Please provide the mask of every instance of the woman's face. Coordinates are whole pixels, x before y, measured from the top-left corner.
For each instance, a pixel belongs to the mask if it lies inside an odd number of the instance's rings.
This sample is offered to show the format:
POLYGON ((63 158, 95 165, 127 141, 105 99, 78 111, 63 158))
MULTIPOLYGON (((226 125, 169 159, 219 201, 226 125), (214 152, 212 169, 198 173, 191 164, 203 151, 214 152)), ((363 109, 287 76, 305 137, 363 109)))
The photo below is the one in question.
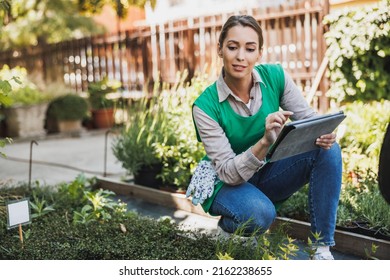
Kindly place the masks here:
POLYGON ((219 45, 219 55, 223 60, 225 74, 225 78, 230 79, 244 79, 250 77, 253 68, 261 56, 261 52, 259 49, 259 37, 255 30, 250 27, 246 27, 238 25, 229 29, 229 30, 222 46, 219 45))

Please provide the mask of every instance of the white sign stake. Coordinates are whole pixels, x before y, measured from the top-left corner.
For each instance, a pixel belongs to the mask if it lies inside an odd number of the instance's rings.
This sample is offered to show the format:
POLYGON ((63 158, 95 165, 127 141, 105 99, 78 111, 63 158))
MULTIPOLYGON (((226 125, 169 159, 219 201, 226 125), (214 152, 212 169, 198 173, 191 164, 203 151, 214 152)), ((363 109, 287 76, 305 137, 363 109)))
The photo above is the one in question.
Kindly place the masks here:
POLYGON ((22 225, 31 223, 31 219, 29 203, 28 197, 20 200, 8 201, 6 206, 8 215, 7 216, 8 219, 7 224, 8 229, 10 229, 15 227, 19 227, 19 235, 22 245, 23 245, 22 225))

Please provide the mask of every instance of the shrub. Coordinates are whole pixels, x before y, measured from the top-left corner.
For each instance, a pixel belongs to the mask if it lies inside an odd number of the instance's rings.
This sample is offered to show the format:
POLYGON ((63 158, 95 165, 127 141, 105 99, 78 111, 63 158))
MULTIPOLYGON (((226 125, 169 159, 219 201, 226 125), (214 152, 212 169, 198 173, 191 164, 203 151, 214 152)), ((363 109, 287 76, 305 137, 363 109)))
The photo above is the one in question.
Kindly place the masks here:
POLYGON ((12 91, 7 90, 7 97, 10 98, 6 100, 6 104, 3 104, 7 107, 16 106, 31 105, 43 103, 48 102, 52 97, 51 95, 40 90, 29 78, 26 69, 22 67, 15 67, 10 69, 8 65, 4 65, 0 71, 0 80, 4 80, 8 82, 12 89, 12 91), (17 77, 16 79, 13 77, 17 77))
POLYGON ((114 106, 114 101, 108 98, 107 94, 116 92, 121 86, 121 82, 114 80, 109 80, 108 77, 104 77, 102 80, 94 82, 89 83, 88 86, 89 100, 92 110, 111 108, 114 106))
POLYGON ((389 207, 387 203, 381 195, 380 192, 377 181, 376 173, 370 172, 366 175, 364 180, 361 180, 359 186, 350 182, 345 183, 340 198, 340 205, 338 212, 337 224, 343 226, 349 226, 355 222, 362 223, 366 223, 366 227, 387 236, 390 238, 390 216, 389 207))
POLYGON ((348 117, 344 120, 345 132, 339 142, 342 149, 343 157, 343 167, 346 181, 350 175, 354 174, 360 178, 364 177, 370 169, 377 174, 379 162, 379 155, 386 128, 390 120, 390 101, 383 100, 380 102, 375 101, 367 103, 360 101, 350 103, 342 107, 348 117))
POLYGON ((174 186, 178 188, 186 188, 191 176, 198 162, 204 156, 204 150, 202 144, 197 142, 192 119, 192 103, 200 93, 206 84, 206 77, 199 74, 189 83, 184 82, 188 73, 177 74, 177 82, 171 88, 164 84, 161 88, 157 82, 152 97, 146 96, 137 103, 130 114, 131 118, 122 132, 115 140, 113 146, 113 152, 116 157, 131 174, 136 175, 142 166, 151 166, 155 164, 161 164, 162 170, 158 177, 161 178, 164 184, 170 186, 174 186))
POLYGON ((325 35, 326 42, 328 46, 326 54, 329 58, 329 65, 331 85, 328 95, 340 101, 369 100, 380 100, 387 97, 390 90, 390 52, 390 6, 387 0, 383 0, 376 6, 368 6, 361 8, 352 8, 338 12, 333 13, 325 17, 324 23, 329 25, 329 30, 325 35))
POLYGON ((86 100, 82 97, 74 93, 70 93, 65 95, 57 97, 53 100, 50 103, 47 110, 47 116, 52 117, 57 120, 81 120, 87 116, 88 110, 88 104, 86 100))

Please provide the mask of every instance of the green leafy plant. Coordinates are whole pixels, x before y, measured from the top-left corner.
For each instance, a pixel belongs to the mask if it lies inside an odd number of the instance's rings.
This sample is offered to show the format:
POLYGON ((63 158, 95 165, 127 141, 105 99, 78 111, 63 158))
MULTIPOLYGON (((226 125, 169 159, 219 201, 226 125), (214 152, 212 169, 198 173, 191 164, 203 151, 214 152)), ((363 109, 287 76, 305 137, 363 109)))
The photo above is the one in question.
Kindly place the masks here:
MULTIPOLYGON (((11 80, 2 80, 1 76, 0 78, 0 109, 2 106, 6 107, 11 105, 12 101, 9 95, 12 91, 12 87, 11 83, 12 81, 17 84, 21 84, 21 82, 18 77, 13 76, 9 79, 11 80)), ((12 139, 7 137, 4 139, 0 139, 0 148, 4 148, 6 144, 12 143, 12 139)), ((5 117, 3 116, 0 111, 0 123, 3 119, 5 117)), ((8 2, 4 1, 0 4, 3 5, 9 5, 8 2)), ((5 157, 7 156, 4 153, 0 151, 0 156, 5 157)))
POLYGON ((133 110, 130 115, 130 119, 125 128, 118 137, 114 139, 113 152, 117 159, 121 162, 123 167, 128 170, 131 174, 136 175, 142 166, 151 166, 160 162, 155 155, 154 150, 153 143, 160 141, 164 138, 161 133, 164 126, 160 126, 158 130, 159 125, 158 120, 159 116, 154 113, 152 109, 153 99, 149 104, 148 99, 145 98, 140 100, 133 106, 133 110))
POLYGON ((364 223, 365 229, 372 229, 372 230, 385 235, 390 236, 390 214, 388 205, 380 193, 377 180, 377 174, 373 171, 369 171, 366 175, 361 178, 357 184, 353 182, 347 182, 344 187, 340 200, 340 205, 345 213, 340 216, 337 221, 338 225, 347 226, 353 224, 353 222, 364 223))
POLYGON ((316 232, 311 232, 311 234, 312 238, 308 238, 306 251, 309 256, 310 260, 314 255, 316 250, 316 247, 321 246, 323 246, 323 244, 321 241, 322 238, 320 233, 316 232))
POLYGON ((0 3, 0 9, 3 10, 9 10, 10 6, 10 5, 9 1, 5 0, 1 0, 0 3))
POLYGON ((29 77, 26 69, 18 66, 11 69, 8 65, 4 65, 0 71, 0 80, 3 81, 1 85, 2 94, 0 96, 4 96, 2 98, 4 107, 21 106, 38 104, 45 103, 52 99, 51 95, 40 90, 37 85, 33 83, 29 77))
POLYGON ((113 199, 114 193, 110 191, 100 189, 95 191, 84 191, 84 195, 87 199, 89 203, 83 206, 80 212, 74 210, 73 222, 76 223, 87 224, 93 221, 107 221, 112 219, 112 214, 116 214, 123 215, 126 211, 126 207, 124 204, 117 201, 113 199))
POLYGON ((308 196, 309 192, 309 187, 310 186, 306 185, 299 191, 295 193, 282 203, 280 208, 278 210, 278 214, 281 216, 286 216, 299 220, 308 220, 309 218, 308 196))
POLYGON ((116 157, 129 172, 136 175, 143 166, 161 165, 162 170, 158 177, 162 179, 164 185, 180 188, 186 187, 189 182, 190 177, 198 162, 204 155, 203 145, 197 142, 192 120, 192 103, 207 84, 206 76, 199 74, 189 83, 185 82, 188 73, 178 73, 176 83, 172 86, 155 84, 153 97, 145 96, 134 105, 130 114, 131 118, 122 132, 115 140, 113 146, 113 152, 116 157))
POLYGON ((294 242, 295 240, 289 237, 286 233, 286 224, 280 224, 282 225, 271 232, 269 231, 261 235, 258 231, 253 232, 249 237, 245 232, 245 228, 251 221, 247 221, 236 230, 234 234, 226 238, 217 238, 217 253, 216 257, 219 259, 234 259, 239 258, 248 259, 271 260, 282 259, 286 260, 296 256, 296 252, 298 251, 298 247, 294 242))
POLYGON ((72 182, 68 183, 63 183, 57 186, 58 190, 56 200, 56 205, 59 207, 64 208, 69 210, 76 209, 80 208, 87 203, 87 199, 83 193, 87 190, 92 190, 93 185, 96 183, 96 178, 92 178, 90 179, 85 176, 85 174, 79 174, 72 182))
MULTIPOLYGON (((4 139, 0 139, 0 148, 3 148, 7 145, 5 144, 9 144, 13 142, 13 140, 11 138, 7 137, 4 139)), ((6 154, 0 151, 0 156, 1 156, 6 158, 6 154)))
POLYGON ((48 205, 47 201, 43 198, 38 197, 34 192, 33 194, 33 200, 31 201, 30 202, 31 209, 33 213, 31 214, 31 218, 38 218, 43 216, 49 213, 50 212, 55 210, 53 206, 52 205, 48 205))
POLYGON ((121 85, 119 81, 109 79, 108 77, 105 77, 101 80, 96 82, 92 82, 88 84, 89 101, 91 106, 92 110, 108 108, 113 108, 115 103, 114 100, 109 98, 108 94, 117 92, 121 85))
POLYGON ((88 104, 86 99, 75 93, 70 93, 68 94, 57 97, 50 102, 47 111, 47 117, 51 117, 57 120, 82 120, 87 116, 88 112, 88 104))
POLYGON ((344 105, 342 108, 347 116, 343 124, 344 130, 343 134, 339 142, 342 149, 343 161, 344 181, 358 180, 363 178, 371 170, 377 170, 379 162, 379 155, 386 128, 390 120, 390 100, 377 101, 367 102, 358 101, 344 105))
POLYGON ((12 91, 12 87, 11 82, 12 81, 17 84, 21 84, 21 82, 18 78, 18 77, 13 76, 10 80, 1 80, 0 78, 0 106, 4 106, 7 107, 11 105, 12 104, 12 100, 9 95, 12 91))
POLYGON ((370 249, 365 248, 365 252, 367 259, 376 259, 378 258, 374 257, 373 256, 376 252, 378 248, 378 246, 374 244, 371 244, 371 245, 370 249))
POLYGON ((388 82, 390 78, 390 6, 387 0, 383 0, 377 5, 368 5, 364 7, 355 7, 332 13, 325 17, 324 23, 329 25, 329 30, 325 35, 326 42, 328 46, 326 54, 329 58, 329 73, 331 85, 328 95, 340 102, 345 101, 363 100, 361 101, 386 99, 390 90, 390 85, 388 82))

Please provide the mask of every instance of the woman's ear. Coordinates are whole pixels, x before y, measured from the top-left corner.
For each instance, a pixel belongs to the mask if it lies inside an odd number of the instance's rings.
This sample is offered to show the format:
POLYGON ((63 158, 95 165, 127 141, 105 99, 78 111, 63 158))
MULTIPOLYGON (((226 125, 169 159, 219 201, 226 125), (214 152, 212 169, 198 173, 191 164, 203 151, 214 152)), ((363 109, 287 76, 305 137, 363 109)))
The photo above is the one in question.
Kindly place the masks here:
POLYGON ((259 54, 258 59, 260 60, 262 58, 263 54, 263 49, 262 47, 259 51, 259 54))
POLYGON ((222 58, 222 45, 221 47, 220 43, 218 43, 218 56, 222 58))

